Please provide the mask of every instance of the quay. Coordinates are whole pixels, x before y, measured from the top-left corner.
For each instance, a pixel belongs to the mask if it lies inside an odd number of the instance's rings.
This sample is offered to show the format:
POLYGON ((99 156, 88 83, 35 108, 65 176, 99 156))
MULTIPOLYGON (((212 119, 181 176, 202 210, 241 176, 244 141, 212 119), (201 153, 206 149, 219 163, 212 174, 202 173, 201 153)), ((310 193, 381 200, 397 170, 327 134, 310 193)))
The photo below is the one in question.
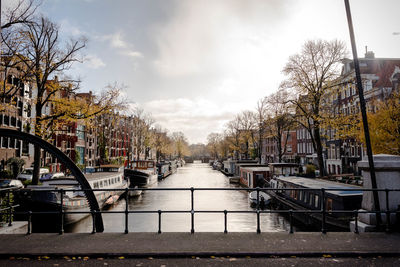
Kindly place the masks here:
POLYGON ((34 257, 45 256, 53 258, 73 257, 106 258, 118 257, 133 258, 145 258, 149 257, 160 258, 219 257, 332 257, 400 257, 400 233, 381 233, 383 232, 357 234, 353 233, 335 232, 324 234, 320 233, 302 232, 291 234, 286 232, 264 233, 259 234, 253 233, 217 233, 158 233, 102 233, 90 234, 86 233, 56 234, 33 234, 29 235, 23 234, 0 235, 0 259, 8 259, 12 257, 34 257))

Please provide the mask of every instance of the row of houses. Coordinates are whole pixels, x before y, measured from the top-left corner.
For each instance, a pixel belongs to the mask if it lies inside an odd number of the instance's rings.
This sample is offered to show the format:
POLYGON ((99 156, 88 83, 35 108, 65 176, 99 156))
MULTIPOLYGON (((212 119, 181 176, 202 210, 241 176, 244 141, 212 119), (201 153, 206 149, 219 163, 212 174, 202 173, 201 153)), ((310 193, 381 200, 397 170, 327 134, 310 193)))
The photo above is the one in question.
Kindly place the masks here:
MULTIPOLYGON (((374 53, 370 51, 366 51, 365 57, 359 59, 360 68, 367 110, 372 111, 376 111, 376 101, 385 101, 395 90, 399 90, 400 66, 400 59, 396 58, 375 58, 374 53)), ((354 138, 348 138, 340 139, 335 137, 335 128, 323 129, 323 139, 324 149, 323 153, 325 168, 328 174, 332 175, 339 174, 359 174, 356 163, 366 157, 366 153, 364 145, 354 138)), ((353 61, 349 59, 344 59, 341 76, 342 80, 341 84, 334 93, 327 96, 327 104, 335 114, 341 113, 346 115, 359 113, 359 97, 355 82, 355 75, 353 61)), ((317 165, 317 156, 311 138, 310 133, 302 125, 297 125, 283 134, 281 143, 284 148, 283 162, 289 162, 298 163, 303 167, 308 164, 312 164, 317 165)), ((263 137, 261 148, 261 163, 263 164, 278 161, 277 145, 273 137, 267 135, 263 137)))
MULTIPOLYGON (((65 122, 58 126, 50 135, 48 141, 58 148, 78 164, 84 167, 90 167, 109 162, 123 163, 129 160, 142 159, 146 157, 155 158, 155 150, 148 148, 143 148, 138 151, 138 146, 145 145, 135 140, 134 129, 135 116, 127 116, 116 113, 107 113, 94 117, 89 124, 85 121, 65 122)), ((11 73, 6 78, 2 72, 0 79, 3 83, 4 88, 14 88, 3 98, 2 109, 0 113, 0 127, 34 134, 34 121, 35 115, 32 107, 37 91, 32 84, 23 82, 11 73)), ((7 160, 11 158, 22 158, 25 162, 25 167, 31 166, 34 159, 34 146, 23 140, 18 140, 14 138, 0 137, 0 171, 5 168, 7 160)), ((42 150, 41 159, 41 166, 47 167, 53 172, 65 171, 64 166, 54 157, 42 150)), ((70 94, 60 90, 58 97, 90 100, 93 96, 91 92, 70 94)), ((53 108, 52 104, 47 104, 42 111, 46 115, 52 114, 53 108)))

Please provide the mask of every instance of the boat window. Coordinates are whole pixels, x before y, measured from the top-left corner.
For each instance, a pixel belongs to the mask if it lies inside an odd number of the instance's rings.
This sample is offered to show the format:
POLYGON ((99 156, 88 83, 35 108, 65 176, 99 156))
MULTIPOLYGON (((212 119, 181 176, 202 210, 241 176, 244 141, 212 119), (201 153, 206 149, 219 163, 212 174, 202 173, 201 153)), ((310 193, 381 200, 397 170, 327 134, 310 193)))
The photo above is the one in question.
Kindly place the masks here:
POLYGON ((299 200, 302 201, 304 192, 302 191, 300 191, 299 194, 299 200))
POLYGON ((95 182, 94 185, 95 190, 97 188, 99 188, 99 186, 98 182, 95 182))
POLYGON ((331 198, 327 198, 326 201, 326 210, 328 211, 332 211, 333 206, 333 202, 331 198))
POLYGON ((103 187, 103 181, 100 181, 99 185, 100 183, 100 187, 103 187))
POLYGON ((308 192, 306 191, 304 191, 304 201, 303 199, 304 203, 307 203, 308 199, 307 196, 308 198, 308 192))
POLYGON ((311 192, 309 195, 309 205, 312 206, 313 202, 312 204, 313 199, 313 195, 311 192))
POLYGON ((118 177, 118 183, 120 181, 120 177, 118 177))
POLYGON ((315 200, 314 204, 317 209, 319 205, 319 196, 317 195, 315 195, 315 200))

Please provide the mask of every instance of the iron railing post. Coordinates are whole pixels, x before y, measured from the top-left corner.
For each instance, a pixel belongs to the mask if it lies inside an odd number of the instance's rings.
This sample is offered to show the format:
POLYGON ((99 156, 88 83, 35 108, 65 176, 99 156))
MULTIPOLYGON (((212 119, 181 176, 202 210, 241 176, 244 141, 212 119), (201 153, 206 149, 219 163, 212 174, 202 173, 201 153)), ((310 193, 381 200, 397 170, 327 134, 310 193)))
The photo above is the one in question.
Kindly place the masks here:
POLYGON ((260 205, 259 200, 259 187, 256 188, 257 192, 257 205, 256 209, 259 210, 259 203, 260 205))
POLYGON ((32 211, 28 211, 28 222, 27 231, 27 235, 30 235, 32 231, 31 232, 32 228, 31 230, 32 226, 32 211))
POLYGON ((128 225, 129 208, 128 201, 129 190, 127 187, 125 190, 125 202, 126 200, 125 207, 125 229, 124 233, 127 234, 129 232, 128 225))
POLYGON ((325 197, 325 189, 323 188, 321 188, 321 204, 322 220, 321 231, 324 235, 326 232, 326 214, 325 197))
POLYGON ((227 234, 228 233, 227 228, 227 210, 224 210, 224 233, 227 234))
POLYGON ((162 211, 160 210, 158 210, 158 234, 161 234, 161 217, 162 211))
POLYGON ((64 213, 63 211, 64 195, 63 197, 64 193, 64 190, 62 189, 59 190, 60 194, 60 229, 59 233, 60 235, 64 233, 64 215, 63 217, 64 213))
POLYGON ((260 224, 260 210, 258 210, 256 211, 257 215, 257 234, 260 234, 261 233, 260 224))
POLYGON ((293 217, 293 210, 290 209, 289 211, 290 221, 290 229, 289 233, 292 234, 293 232, 293 221, 292 223, 293 217))
POLYGON ((8 226, 12 226, 12 207, 10 197, 10 190, 8 190, 8 215, 9 216, 8 219, 9 221, 8 226))
POLYGON ((389 204, 389 189, 386 188, 385 190, 386 196, 386 231, 389 232, 390 230, 390 216, 391 216, 389 204))
POLYGON ((192 187, 190 188, 191 192, 191 234, 194 234, 195 230, 194 229, 194 188, 192 187))
POLYGON ((354 211, 355 215, 355 228, 354 233, 358 234, 359 233, 358 226, 358 211, 357 209, 354 211))

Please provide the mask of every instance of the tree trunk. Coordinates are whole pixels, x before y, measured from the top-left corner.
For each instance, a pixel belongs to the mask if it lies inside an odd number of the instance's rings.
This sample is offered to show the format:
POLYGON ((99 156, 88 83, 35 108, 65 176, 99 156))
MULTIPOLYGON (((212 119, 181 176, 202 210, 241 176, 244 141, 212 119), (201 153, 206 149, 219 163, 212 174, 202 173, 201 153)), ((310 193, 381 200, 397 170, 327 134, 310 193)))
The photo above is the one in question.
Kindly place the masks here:
POLYGON ((316 126, 314 129, 315 138, 318 161, 319 169, 320 173, 320 177, 323 177, 325 174, 324 164, 323 157, 322 145, 321 141, 320 130, 319 126, 316 126))
MULTIPOLYGON (((41 148, 35 144, 34 149, 34 156, 32 180, 32 185, 38 185, 39 181, 40 170, 41 154, 41 148)), ((41 137, 40 133, 42 126, 41 118, 42 114, 42 106, 39 101, 35 106, 36 117, 35 126, 35 135, 39 137, 41 137)))

